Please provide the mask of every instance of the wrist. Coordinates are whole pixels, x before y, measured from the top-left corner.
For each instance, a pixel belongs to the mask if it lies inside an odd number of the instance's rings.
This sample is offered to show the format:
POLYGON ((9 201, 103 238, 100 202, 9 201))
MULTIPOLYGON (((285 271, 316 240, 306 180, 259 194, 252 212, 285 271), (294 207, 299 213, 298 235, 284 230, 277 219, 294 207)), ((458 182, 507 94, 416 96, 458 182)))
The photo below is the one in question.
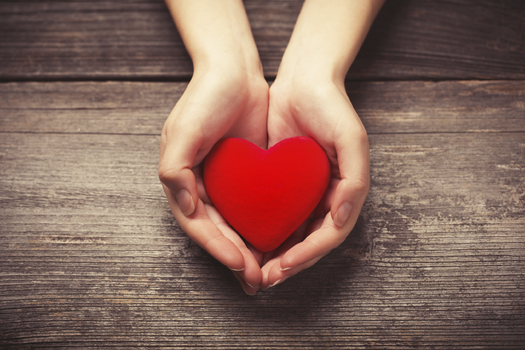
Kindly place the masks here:
POLYGON ((332 0, 327 3, 322 1, 306 0, 299 16, 288 46, 285 52, 278 72, 278 76, 306 74, 310 77, 332 82, 341 85, 362 44, 371 25, 384 0, 366 0, 360 1, 332 0))
POLYGON ((260 62, 248 62, 240 60, 239 57, 236 58, 220 60, 216 58, 212 60, 198 62, 195 63, 193 76, 190 83, 196 83, 200 81, 210 86, 220 87, 225 93, 239 95, 250 94, 250 91, 263 82, 268 86, 263 74, 260 62))
POLYGON ((279 67, 275 81, 280 83, 284 83, 294 85, 299 88, 303 85, 317 84, 320 85, 335 83, 336 84, 340 83, 344 84, 347 70, 343 64, 332 57, 328 57, 317 52, 311 52, 309 47, 301 45, 288 47, 279 67))
POLYGON ((239 78, 243 77, 252 78, 264 78, 262 65, 254 43, 252 48, 249 44, 245 45, 239 43, 234 45, 230 45, 230 49, 218 50, 206 49, 191 55, 194 69, 194 75, 200 75, 215 72, 219 72, 239 78))
POLYGON ((290 100, 297 98, 301 99, 308 98, 316 100, 319 95, 324 95, 327 91, 334 92, 336 88, 341 91, 345 91, 344 79, 346 74, 340 74, 334 66, 328 63, 321 64, 319 61, 313 61, 297 56, 296 60, 287 62, 283 61, 280 66, 275 80, 270 89, 271 93, 275 95, 287 96, 290 100))
POLYGON ((210 70, 227 69, 244 72, 248 74, 262 75, 262 68, 257 49, 243 4, 241 0, 201 0, 197 1, 177 0, 165 0, 173 17, 179 32, 193 63, 195 72, 199 74, 210 70))

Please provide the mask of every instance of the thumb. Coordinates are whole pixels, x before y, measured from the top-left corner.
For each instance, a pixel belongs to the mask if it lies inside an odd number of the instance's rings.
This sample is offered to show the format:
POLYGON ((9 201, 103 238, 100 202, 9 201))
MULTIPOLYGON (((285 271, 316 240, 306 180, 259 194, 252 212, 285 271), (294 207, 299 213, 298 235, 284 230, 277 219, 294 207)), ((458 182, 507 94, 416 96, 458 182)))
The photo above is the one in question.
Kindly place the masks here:
POLYGON ((340 228, 344 228, 344 231, 349 232, 354 225, 368 193, 370 181, 369 168, 369 151, 368 138, 365 131, 358 128, 357 131, 350 132, 351 137, 344 137, 345 141, 343 145, 336 145, 338 162, 341 179, 336 188, 331 206, 331 214, 334 224, 340 228))
POLYGON ((163 132, 161 139, 161 146, 159 166, 159 179, 173 194, 180 210, 184 216, 188 216, 194 213, 198 199, 198 194, 196 180, 192 168, 194 159, 198 150, 198 144, 191 139, 187 140, 183 137, 170 138, 172 142, 168 142, 168 136, 163 132))

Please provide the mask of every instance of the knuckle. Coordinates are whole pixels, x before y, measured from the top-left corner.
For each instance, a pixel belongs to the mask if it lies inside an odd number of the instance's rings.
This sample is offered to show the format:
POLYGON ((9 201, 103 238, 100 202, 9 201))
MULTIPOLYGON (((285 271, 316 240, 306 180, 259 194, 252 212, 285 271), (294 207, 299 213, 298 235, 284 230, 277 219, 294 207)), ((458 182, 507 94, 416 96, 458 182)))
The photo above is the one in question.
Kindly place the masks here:
POLYGON ((368 135, 366 131, 363 125, 363 127, 359 128, 354 136, 355 140, 362 146, 364 146, 368 148, 369 144, 369 142, 368 135))
POLYGON ((176 170, 172 168, 168 168, 167 166, 161 164, 159 167, 158 175, 161 182, 165 184, 174 182, 177 178, 177 172, 176 170))
POLYGON ((370 183, 369 179, 362 179, 358 178, 353 180, 350 184, 351 191, 358 197, 360 198, 368 194, 370 183))

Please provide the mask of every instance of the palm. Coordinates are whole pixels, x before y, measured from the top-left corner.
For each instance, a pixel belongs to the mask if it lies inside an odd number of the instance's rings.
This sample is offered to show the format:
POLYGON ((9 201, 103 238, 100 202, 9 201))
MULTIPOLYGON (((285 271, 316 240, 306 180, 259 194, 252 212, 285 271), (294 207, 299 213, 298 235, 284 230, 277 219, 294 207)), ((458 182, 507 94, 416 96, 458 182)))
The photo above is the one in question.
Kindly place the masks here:
MULTIPOLYGON (((326 153, 330 161, 331 169, 331 180, 325 195, 309 220, 313 222, 316 219, 323 218, 329 210, 334 190, 341 179, 336 148, 333 137, 337 135, 337 127, 346 116, 342 114, 334 115, 330 110, 334 104, 344 104, 349 102, 336 90, 330 92, 328 96, 310 95, 303 98, 292 96, 283 93, 271 94, 268 122, 269 147, 286 138, 297 136, 309 136, 319 143, 326 153), (330 103, 326 103, 326 99, 330 99, 330 103)), ((302 230, 308 230, 308 225, 303 225, 302 230)))

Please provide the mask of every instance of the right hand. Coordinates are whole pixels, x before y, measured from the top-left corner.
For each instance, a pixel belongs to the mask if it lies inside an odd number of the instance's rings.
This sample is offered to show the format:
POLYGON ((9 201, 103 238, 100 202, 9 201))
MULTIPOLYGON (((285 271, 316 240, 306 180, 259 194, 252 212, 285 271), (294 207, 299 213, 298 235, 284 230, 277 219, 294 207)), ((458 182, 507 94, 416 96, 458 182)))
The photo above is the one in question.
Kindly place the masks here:
POLYGON ((335 82, 329 78, 323 78, 320 69, 315 72, 310 71, 296 72, 288 81, 286 72, 281 70, 285 78, 277 77, 271 88, 268 120, 269 148, 286 138, 297 136, 308 136, 315 140, 325 151, 331 165, 331 178, 327 189, 319 204, 306 221, 276 250, 265 254, 262 268, 263 276, 263 289, 280 283, 314 264, 343 242, 354 227, 366 198, 369 186, 369 147, 367 133, 346 93, 342 78, 335 82))

